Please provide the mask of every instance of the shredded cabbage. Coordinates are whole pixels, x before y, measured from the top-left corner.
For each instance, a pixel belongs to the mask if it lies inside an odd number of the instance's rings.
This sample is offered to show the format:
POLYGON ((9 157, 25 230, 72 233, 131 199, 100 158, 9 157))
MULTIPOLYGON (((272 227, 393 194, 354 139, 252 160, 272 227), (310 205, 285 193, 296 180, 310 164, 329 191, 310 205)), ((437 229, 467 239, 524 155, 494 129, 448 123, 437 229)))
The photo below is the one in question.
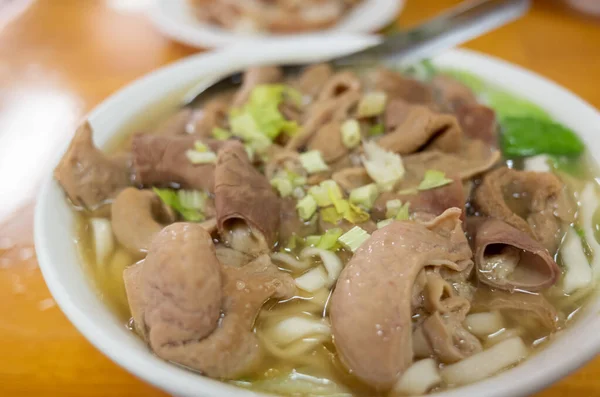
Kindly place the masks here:
POLYGON ((310 247, 302 250, 300 257, 304 259, 314 256, 319 256, 327 272, 327 282, 326 286, 329 287, 333 286, 337 280, 342 270, 343 266, 341 261, 339 257, 334 253, 325 249, 315 248, 310 247))
POLYGON ((327 286, 329 281, 327 273, 323 267, 319 265, 303 274, 295 279, 295 283, 297 287, 305 291, 309 292, 313 292, 318 290, 327 286))
POLYGON ((161 200, 161 201, 172 208, 176 211, 187 221, 197 222, 204 221, 205 217, 203 213, 200 209, 187 207, 182 203, 179 195, 176 190, 167 188, 161 189, 154 187, 153 190, 161 200))
POLYGON ((363 148, 366 156, 362 156, 362 161, 369 176, 374 180, 381 191, 391 191, 398 181, 402 179, 405 173, 405 170, 400 156, 394 153, 385 150, 378 146, 375 142, 370 141, 363 144, 363 148))
MULTIPOLYGON (((248 142, 255 142, 260 141, 257 147, 253 147, 258 150, 263 149, 267 146, 283 132, 288 133, 295 133, 298 128, 298 124, 294 121, 286 120, 278 108, 284 99, 284 95, 293 92, 289 87, 281 84, 263 84, 257 86, 253 89, 247 102, 241 109, 235 109, 230 112, 229 117, 229 121, 232 133, 237 136, 248 142)), ((293 93, 291 96, 296 97, 293 93)))

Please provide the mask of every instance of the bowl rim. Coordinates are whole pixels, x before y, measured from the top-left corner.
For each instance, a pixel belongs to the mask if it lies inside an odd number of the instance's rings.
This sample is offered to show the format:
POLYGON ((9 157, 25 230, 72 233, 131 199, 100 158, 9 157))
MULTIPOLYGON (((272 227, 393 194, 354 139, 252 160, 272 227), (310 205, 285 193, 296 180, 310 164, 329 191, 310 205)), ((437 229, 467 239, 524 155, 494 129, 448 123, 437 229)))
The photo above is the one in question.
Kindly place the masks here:
MULTIPOLYGON (((152 361, 127 343, 115 342, 103 330, 104 325, 87 311, 86 305, 62 286, 69 275, 61 273, 56 265, 57 249, 52 247, 51 240, 56 236, 48 231, 57 225, 48 225, 48 213, 54 210, 48 198, 59 189, 50 172, 45 179, 37 198, 34 223, 34 238, 40 268, 50 291, 60 308, 75 326, 92 344, 116 363, 131 373, 163 390, 178 395, 192 395, 219 396, 225 394, 233 396, 258 396, 263 395, 195 374, 158 359, 162 364, 152 361)), ((92 124, 112 108, 123 105, 124 100, 148 90, 158 81, 177 74, 196 73, 194 81, 200 80, 201 76, 210 77, 209 69, 220 66, 222 74, 253 64, 300 61, 313 62, 364 47, 377 42, 377 37, 362 35, 329 35, 321 36, 265 40, 254 44, 251 49, 243 45, 235 46, 210 53, 197 54, 162 67, 138 79, 119 90, 93 109, 87 116, 92 124)), ((493 397, 510 396, 523 396, 534 392, 552 383, 581 366, 600 352, 600 334, 593 333, 594 327, 600 326, 600 317, 595 315, 600 309, 600 299, 596 298, 587 305, 586 315, 568 329, 549 346, 516 367, 482 381, 436 394, 441 397, 486 396, 493 397), (564 336, 579 337, 571 344, 564 336)), ((590 121, 600 126, 600 112, 567 90, 550 81, 527 70, 490 56, 463 49, 454 49, 433 58, 435 64, 472 71, 492 83, 504 86, 546 109, 559 121, 579 132, 587 131, 582 137, 590 151, 598 160, 600 149, 600 139, 594 139, 589 126, 590 121)), ((57 164, 65 150, 60 150, 52 164, 57 164)), ((96 295, 96 304, 104 305, 96 295)), ((113 134, 105 133, 105 141, 113 134)), ((83 272, 81 264, 76 262, 77 267, 83 272)), ((102 129, 106 125, 98 122, 102 129)))

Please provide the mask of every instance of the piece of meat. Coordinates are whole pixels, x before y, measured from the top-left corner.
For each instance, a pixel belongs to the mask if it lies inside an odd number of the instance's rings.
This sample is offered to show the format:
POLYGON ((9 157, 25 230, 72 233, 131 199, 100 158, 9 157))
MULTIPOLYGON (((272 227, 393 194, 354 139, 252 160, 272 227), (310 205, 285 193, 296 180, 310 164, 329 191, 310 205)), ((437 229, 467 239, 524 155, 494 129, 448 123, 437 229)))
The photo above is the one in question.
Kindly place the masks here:
POLYGON ((554 307, 543 295, 519 292, 512 292, 497 290, 491 290, 487 288, 479 287, 476 292, 473 301, 473 310, 478 311, 490 311, 497 310, 509 313, 516 312, 527 317, 535 317, 541 326, 548 329, 553 330, 557 328, 559 321, 558 313, 554 307))
POLYGON ((477 98, 470 88, 449 76, 443 75, 437 75, 432 79, 431 84, 437 95, 438 99, 444 106, 452 111, 456 111, 461 107, 465 105, 477 105, 477 98))
POLYGON ((170 208, 166 206, 155 193, 149 190, 140 190, 133 187, 129 187, 120 192, 112 204, 111 209, 111 223, 113 232, 117 240, 122 245, 131 253, 137 257, 146 253, 153 238, 161 231, 165 224, 171 223, 175 221, 175 215, 170 208))
POLYGON ((332 223, 324 221, 321 217, 319 217, 318 226, 318 230, 320 234, 324 234, 329 230, 335 228, 340 228, 344 233, 356 226, 360 227, 364 230, 369 234, 377 230, 377 225, 373 220, 369 219, 364 222, 355 224, 343 219, 336 223, 332 223))
POLYGON ((342 121, 348 118, 351 110, 359 101, 361 96, 360 91, 354 90, 348 90, 339 96, 315 102, 308 107, 304 121, 299 131, 286 143, 285 148, 288 150, 299 150, 304 147, 319 128, 331 121, 342 121))
POLYGON ((437 113, 422 105, 412 105, 400 99, 395 99, 387 103, 385 114, 385 126, 387 133, 377 140, 379 146, 394 153, 407 154, 429 149, 435 149, 445 152, 456 152, 461 148, 462 131, 456 119, 453 115, 437 113))
POLYGON ((319 94, 327 82, 333 74, 333 68, 328 64, 323 63, 309 66, 301 72, 294 86, 303 94, 311 98, 316 98, 319 94))
POLYGON ((54 177, 59 183, 73 204, 92 210, 113 198, 124 188, 131 185, 131 178, 128 168, 122 161, 112 160, 95 147, 92 138, 92 130, 90 125, 86 120, 77 130, 67 150, 54 171, 54 177))
POLYGON ((443 172, 447 175, 456 175, 462 180, 469 179, 490 169, 500 160, 501 156, 499 151, 491 149, 481 141, 477 140, 464 139, 460 149, 457 153, 445 153, 438 150, 430 150, 405 156, 402 157, 406 172, 398 188, 402 190, 416 187, 421 181, 427 170, 438 170, 443 172))
POLYGON ((159 135, 174 136, 183 135, 187 134, 187 125, 191 122, 192 116, 192 109, 186 107, 176 112, 170 116, 160 123, 159 123, 157 127, 153 128, 151 132, 152 135, 159 135))
POLYGON ((479 139, 494 148, 498 146, 498 129, 494 110, 486 106, 478 104, 467 104, 459 107, 455 113, 461 128, 465 136, 474 139, 479 139))
POLYGON ((521 290, 535 292, 548 288, 556 283, 560 275, 560 269, 543 245, 534 239, 527 233, 517 229, 500 220, 475 218, 469 222, 469 228, 473 236, 474 248, 474 259, 479 280, 492 287, 510 291, 521 290))
POLYGON ((338 98, 344 94, 350 92, 361 92, 361 81, 355 73, 345 70, 347 71, 341 71, 334 74, 325 82, 318 97, 319 102, 338 98))
POLYGON ((370 76, 376 89, 386 92, 390 100, 398 99, 413 104, 420 104, 424 105, 432 103, 434 100, 433 90, 430 86, 420 81, 402 76, 399 72, 388 69, 382 67, 375 70, 375 72, 370 76))
POLYGON ((238 142, 232 141, 225 144, 218 155, 215 171, 215 201, 218 227, 222 238, 230 247, 255 255, 261 253, 268 252, 277 240, 279 229, 280 200, 266 178, 253 167, 242 144, 238 142))
POLYGON ((230 98, 226 97, 220 97, 211 100, 202 106, 202 108, 195 110, 191 116, 190 129, 188 132, 202 138, 212 138, 212 132, 215 127, 224 128, 227 123, 230 98))
POLYGON ((461 221, 464 221, 464 211, 466 199, 461 181, 458 177, 454 177, 454 182, 444 186, 429 190, 419 191, 414 194, 400 194, 392 192, 385 192, 379 195, 375 202, 372 212, 372 217, 376 220, 382 220, 386 218, 386 204, 388 200, 399 199, 403 203, 410 202, 409 212, 416 213, 422 212, 436 216, 440 215, 449 208, 455 207, 462 210, 461 221))
POLYGON ((271 298, 290 298, 295 292, 293 278, 275 268, 266 254, 239 268, 223 266, 217 258, 212 238, 199 224, 177 223, 167 227, 156 236, 144 261, 125 270, 124 276, 128 298, 136 326, 159 357, 199 371, 208 376, 221 379, 233 379, 251 372, 260 361, 262 354, 258 341, 252 330, 255 317, 264 303, 271 298))
POLYGON ((381 390, 389 389, 411 364, 413 358, 411 308, 412 287, 418 274, 424 266, 447 266, 459 272, 471 263, 471 251, 460 222, 461 209, 453 208, 426 224, 409 221, 396 221, 374 232, 370 238, 360 246, 340 275, 331 299, 330 312, 334 342, 341 360, 359 379, 371 386, 381 390))
POLYGON ((325 124, 317 130, 315 134, 311 138, 308 143, 308 150, 319 150, 323 159, 327 163, 332 163, 345 156, 349 153, 349 149, 344 144, 342 140, 341 129, 341 121, 332 121, 325 124))
POLYGON ((301 176, 307 177, 307 173, 300 160, 299 153, 295 151, 289 151, 284 149, 270 156, 269 162, 265 165, 265 175, 269 181, 281 171, 289 171, 301 176))
POLYGON ((238 108, 245 104, 249 98, 252 91, 256 86, 263 84, 270 84, 279 82, 283 77, 283 71, 278 66, 260 66, 256 67, 252 67, 245 70, 243 77, 243 84, 235 95, 233 99, 232 107, 238 108))
POLYGON ((475 190, 475 204, 482 214, 501 220, 517 229, 529 234, 536 239, 552 254, 556 252, 562 235, 560 215, 565 212, 559 208, 564 189, 564 185, 554 174, 547 172, 520 171, 503 167, 484 175, 482 184, 475 190))
MULTIPOLYGON (((197 136, 159 136, 144 134, 139 134, 133 137, 132 148, 134 166, 136 173, 136 182, 145 186, 170 186, 177 184, 186 189, 193 189, 212 192, 214 188, 214 164, 192 164, 186 155, 187 151, 193 149, 195 142, 201 140, 197 136)), ((217 151, 225 142, 210 140, 202 140, 211 150, 217 151)))
POLYGON ((352 167, 344 168, 339 171, 333 173, 332 178, 346 193, 350 193, 354 189, 368 184, 373 183, 373 181, 368 174, 365 168, 361 166, 362 167, 352 167))
POLYGON ((448 315, 441 315, 440 312, 435 312, 424 321, 423 326, 423 332, 429 344, 432 353, 442 362, 448 364, 455 363, 483 350, 482 345, 476 337, 463 327, 462 323, 466 315, 453 312, 448 315))

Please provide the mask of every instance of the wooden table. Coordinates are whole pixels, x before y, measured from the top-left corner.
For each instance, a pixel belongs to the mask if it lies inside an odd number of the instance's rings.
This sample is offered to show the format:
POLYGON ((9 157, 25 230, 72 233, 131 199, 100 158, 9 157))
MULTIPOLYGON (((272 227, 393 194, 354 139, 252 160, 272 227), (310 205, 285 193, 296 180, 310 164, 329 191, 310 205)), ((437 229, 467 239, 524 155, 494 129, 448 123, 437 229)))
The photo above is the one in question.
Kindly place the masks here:
MULTIPOLYGON (((197 50, 173 42, 159 34, 135 7, 141 0, 0 0, 0 303, 0 396, 160 396, 164 394, 134 377, 115 365, 88 343, 67 320, 52 300, 38 269, 32 239, 32 215, 33 201, 41 179, 50 172, 49 163, 58 146, 70 138, 83 115, 106 97, 134 79, 197 50)), ((600 21, 589 19, 568 11, 559 3, 548 0, 539 0, 526 18, 467 44, 466 47, 488 53, 533 70, 568 88, 595 106, 600 108, 600 21)), ((538 395, 538 397, 600 395, 600 357, 574 374, 538 395)), ((459 1, 450 0, 410 0, 399 21, 403 24, 413 24, 459 1)))

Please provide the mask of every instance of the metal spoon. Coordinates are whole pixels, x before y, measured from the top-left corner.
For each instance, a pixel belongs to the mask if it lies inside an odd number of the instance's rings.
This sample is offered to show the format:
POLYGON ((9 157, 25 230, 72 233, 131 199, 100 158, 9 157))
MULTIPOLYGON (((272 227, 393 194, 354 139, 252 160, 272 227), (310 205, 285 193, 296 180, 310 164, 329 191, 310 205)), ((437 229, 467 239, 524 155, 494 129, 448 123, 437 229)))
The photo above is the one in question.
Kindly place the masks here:
MULTIPOLYGON (((517 19, 526 13, 530 5, 530 0, 474 0, 465 2, 416 27, 385 37, 380 43, 366 49, 347 55, 329 60, 333 66, 355 66, 385 62, 405 63, 412 62, 429 57, 443 50, 455 46, 517 19)), ((215 81, 209 81, 205 80, 192 88, 184 98, 182 107, 194 106, 210 95, 238 85, 241 81, 242 73, 238 72, 215 81)), ((285 74, 295 73, 305 65, 285 65, 284 70, 285 74)))

